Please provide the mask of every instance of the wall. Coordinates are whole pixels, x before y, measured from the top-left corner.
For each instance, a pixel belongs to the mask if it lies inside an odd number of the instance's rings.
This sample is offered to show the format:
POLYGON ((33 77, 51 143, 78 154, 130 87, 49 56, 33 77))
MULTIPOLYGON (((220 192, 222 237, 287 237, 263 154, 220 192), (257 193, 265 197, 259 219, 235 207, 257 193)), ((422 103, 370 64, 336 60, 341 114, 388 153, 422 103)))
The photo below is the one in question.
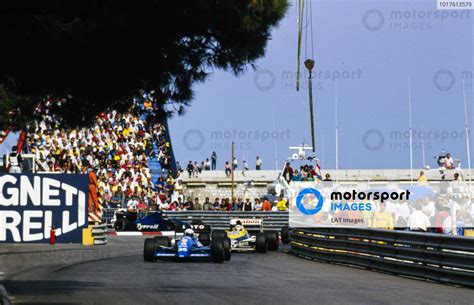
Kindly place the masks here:
MULTIPOLYGON (((183 182, 185 185, 185 196, 199 197, 202 200, 206 197, 214 198, 231 197, 231 178, 226 176, 224 171, 206 171, 201 173, 198 177, 189 178, 187 172, 183 173, 183 182)), ((244 176, 241 171, 236 171, 234 176, 236 186, 234 190, 235 196, 244 198, 246 196, 252 198, 267 194, 267 185, 273 182, 277 179, 279 171, 258 171, 252 170, 246 172, 244 176), (253 187, 247 188, 244 183, 249 181, 253 181, 253 187)), ((341 170, 337 171, 328 169, 323 171, 323 175, 329 173, 333 180, 350 181, 410 181, 410 169, 399 169, 341 170)), ((438 168, 429 170, 424 170, 429 181, 441 180, 438 168)), ((468 170, 449 170, 446 175, 446 180, 451 180, 455 172, 461 172, 466 180, 468 179, 468 170)), ((414 169, 412 173, 414 181, 416 182, 420 169, 414 169)), ((474 170, 470 173, 474 176, 474 170)))
MULTIPOLYGON (((213 198, 217 197, 221 198, 226 197, 231 197, 231 178, 226 176, 224 171, 209 171, 203 173, 197 177, 193 177, 190 180, 186 172, 183 180, 185 187, 185 196, 198 197, 202 200, 206 197, 213 198)), ((234 196, 244 198, 247 196, 253 198, 267 194, 267 185, 273 182, 278 176, 278 171, 248 171, 243 176, 241 171, 235 171, 235 181, 234 196), (251 181, 253 182, 253 186, 248 188, 245 183, 251 181)))

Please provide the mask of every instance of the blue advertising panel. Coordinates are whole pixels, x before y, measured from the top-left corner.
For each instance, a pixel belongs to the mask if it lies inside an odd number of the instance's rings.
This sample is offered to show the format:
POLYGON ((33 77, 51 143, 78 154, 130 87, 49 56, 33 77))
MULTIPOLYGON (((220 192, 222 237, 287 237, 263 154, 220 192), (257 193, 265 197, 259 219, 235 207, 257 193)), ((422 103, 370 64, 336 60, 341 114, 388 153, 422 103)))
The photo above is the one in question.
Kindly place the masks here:
POLYGON ((87 225, 88 175, 60 174, 0 174, 0 242, 15 243, 26 242, 39 243, 48 242, 50 238, 50 231, 53 225, 56 230, 56 243, 82 243, 82 228, 87 225))

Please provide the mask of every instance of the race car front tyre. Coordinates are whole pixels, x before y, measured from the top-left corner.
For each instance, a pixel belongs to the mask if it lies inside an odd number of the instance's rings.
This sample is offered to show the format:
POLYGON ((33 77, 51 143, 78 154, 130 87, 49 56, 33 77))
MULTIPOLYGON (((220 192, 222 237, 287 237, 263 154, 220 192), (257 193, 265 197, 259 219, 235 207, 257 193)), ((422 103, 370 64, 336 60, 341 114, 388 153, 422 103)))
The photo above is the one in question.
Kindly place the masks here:
POLYGON ((269 252, 270 251, 277 251, 279 247, 279 237, 277 232, 273 231, 268 231, 270 232, 265 232, 266 236, 267 244, 269 252))
POLYGON ((210 234, 206 232, 204 232, 199 234, 198 239, 203 245, 204 246, 209 246, 211 241, 210 236, 210 234))
POLYGON ((224 237, 223 241, 224 251, 224 258, 227 262, 228 261, 231 259, 231 241, 228 237, 224 237))
POLYGON ((287 244, 288 244, 290 240, 289 239, 289 227, 287 226, 283 226, 281 230, 281 239, 282 243, 287 244))
POLYGON ((216 263, 223 263, 225 259, 225 255, 224 244, 223 238, 221 238, 217 237, 212 240, 211 247, 211 254, 212 260, 216 263))
POLYGON ((151 238, 147 238, 146 240, 145 238, 143 257, 145 262, 152 262, 154 261, 154 257, 156 246, 156 244, 155 239, 151 238))
POLYGON ((212 233, 212 239, 217 238, 223 238, 227 236, 227 233, 225 231, 221 230, 213 230, 212 233))
POLYGON ((156 236, 155 238, 154 236, 155 243, 156 241, 156 246, 172 247, 171 246, 171 239, 167 236, 156 236))
POLYGON ((267 249, 267 242, 265 233, 261 232, 258 232, 256 236, 256 243, 255 241, 256 251, 259 253, 266 253, 267 249))

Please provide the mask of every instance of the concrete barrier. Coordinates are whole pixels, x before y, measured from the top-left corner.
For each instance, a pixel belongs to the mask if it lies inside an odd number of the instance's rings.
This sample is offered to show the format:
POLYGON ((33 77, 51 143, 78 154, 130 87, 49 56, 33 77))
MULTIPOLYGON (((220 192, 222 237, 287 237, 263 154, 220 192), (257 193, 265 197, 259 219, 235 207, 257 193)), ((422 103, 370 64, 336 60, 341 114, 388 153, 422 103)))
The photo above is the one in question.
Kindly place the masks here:
MULTIPOLYGON (((184 195, 194 198, 197 197, 202 200, 207 197, 211 199, 217 197, 222 198, 231 197, 232 189, 231 178, 222 171, 204 171, 196 177, 189 177, 188 173, 184 172, 182 176, 184 187, 184 195)), ((405 181, 410 181, 412 175, 412 180, 417 181, 420 169, 414 169, 411 171, 408 169, 359 169, 343 170, 323 169, 321 174, 330 174, 333 181, 405 181)), ((244 176, 241 170, 236 170, 234 177, 234 196, 241 197, 257 198, 267 194, 267 186, 273 182, 278 178, 279 171, 273 170, 264 170, 258 171, 254 170, 246 171, 244 176), (252 186, 247 186, 249 181, 252 181, 252 186)), ((428 181, 441 181, 441 176, 438 169, 424 170, 428 181)), ((461 173, 465 180, 469 179, 469 174, 467 170, 456 170, 446 170, 446 180, 452 180, 455 173, 461 173)))

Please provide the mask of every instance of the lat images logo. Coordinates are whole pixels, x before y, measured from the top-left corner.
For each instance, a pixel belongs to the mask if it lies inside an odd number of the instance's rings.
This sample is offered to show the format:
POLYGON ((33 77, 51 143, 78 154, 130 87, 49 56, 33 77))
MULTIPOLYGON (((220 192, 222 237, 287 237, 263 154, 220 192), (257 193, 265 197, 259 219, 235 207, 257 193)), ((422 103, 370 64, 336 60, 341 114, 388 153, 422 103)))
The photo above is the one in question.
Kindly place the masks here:
POLYGON ((301 190, 298 194, 296 198, 296 205, 300 212, 306 215, 314 215, 318 213, 322 209, 324 201, 323 197, 317 189, 313 188, 308 188, 301 190))

